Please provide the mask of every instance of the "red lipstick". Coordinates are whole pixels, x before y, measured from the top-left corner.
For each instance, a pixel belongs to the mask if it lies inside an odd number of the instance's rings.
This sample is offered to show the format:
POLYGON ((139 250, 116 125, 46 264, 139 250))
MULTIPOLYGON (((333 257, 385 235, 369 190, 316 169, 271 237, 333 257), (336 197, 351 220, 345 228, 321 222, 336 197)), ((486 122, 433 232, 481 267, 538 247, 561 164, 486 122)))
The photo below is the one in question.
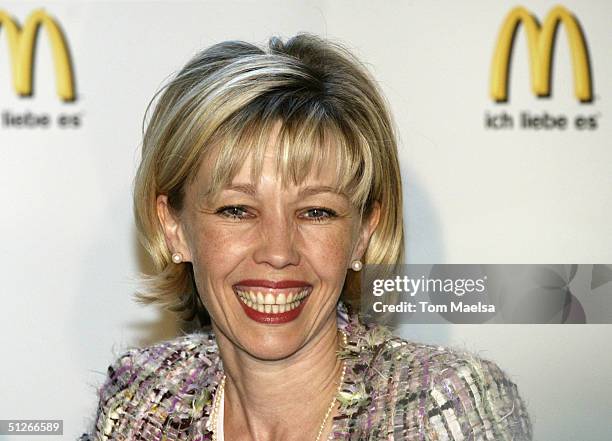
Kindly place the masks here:
POLYGON ((290 280, 275 281, 260 279, 245 279, 235 284, 233 288, 246 315, 253 320, 265 324, 279 324, 289 322, 297 318, 301 312, 312 290, 312 285, 304 281, 290 280))

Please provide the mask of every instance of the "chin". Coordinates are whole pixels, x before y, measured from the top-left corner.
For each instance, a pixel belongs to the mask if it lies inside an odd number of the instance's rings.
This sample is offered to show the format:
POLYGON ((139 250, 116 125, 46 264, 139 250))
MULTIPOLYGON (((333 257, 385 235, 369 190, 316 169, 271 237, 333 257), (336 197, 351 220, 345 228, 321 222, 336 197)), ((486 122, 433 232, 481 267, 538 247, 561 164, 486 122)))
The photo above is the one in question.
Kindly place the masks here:
POLYGON ((289 357, 295 353, 299 348, 285 339, 277 338, 268 338, 263 342, 259 342, 255 344, 248 343, 244 346, 244 350, 251 356, 259 360, 272 361, 278 361, 289 357))

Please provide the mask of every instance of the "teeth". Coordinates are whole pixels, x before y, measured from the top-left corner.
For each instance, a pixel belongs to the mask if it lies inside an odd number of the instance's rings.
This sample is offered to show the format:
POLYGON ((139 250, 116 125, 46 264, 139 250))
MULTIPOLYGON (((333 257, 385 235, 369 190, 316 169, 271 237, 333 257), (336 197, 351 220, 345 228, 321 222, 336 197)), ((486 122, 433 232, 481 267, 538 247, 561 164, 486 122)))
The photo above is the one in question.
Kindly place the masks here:
POLYGON ((285 296, 285 293, 281 293, 275 297, 273 294, 269 293, 264 294, 260 292, 246 291, 236 291, 243 303, 252 308, 260 312, 264 312, 270 314, 276 314, 290 311, 298 307, 303 299, 308 295, 308 288, 298 293, 291 293, 285 296))

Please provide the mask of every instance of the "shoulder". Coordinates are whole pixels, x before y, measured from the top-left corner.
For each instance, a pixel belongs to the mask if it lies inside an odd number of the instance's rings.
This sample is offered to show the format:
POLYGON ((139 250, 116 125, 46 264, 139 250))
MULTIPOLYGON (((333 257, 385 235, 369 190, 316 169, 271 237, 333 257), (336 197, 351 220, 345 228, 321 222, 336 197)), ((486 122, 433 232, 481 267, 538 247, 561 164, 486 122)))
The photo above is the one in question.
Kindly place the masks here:
POLYGON ((382 436, 387 437, 392 433, 395 440, 413 439, 434 440, 511 440, 522 441, 531 440, 532 432, 530 420, 515 383, 497 364, 469 352, 447 347, 418 343, 393 336, 388 329, 377 325, 361 328, 358 338, 353 338, 354 352, 358 354, 357 366, 359 371, 358 382, 364 385, 364 400, 360 406, 370 421, 374 418, 377 422, 369 432, 370 440, 382 436))
POLYGON ((107 369, 107 376, 99 391, 99 405, 92 434, 98 439, 118 439, 131 438, 137 433, 154 437, 156 432, 167 424, 176 424, 184 429, 185 423, 174 421, 174 416, 182 416, 192 421, 202 413, 204 405, 208 402, 210 385, 219 369, 220 360, 213 334, 201 332, 189 334, 142 348, 130 348, 123 351, 107 369))
POLYGON ((178 337, 141 348, 129 348, 120 354, 107 369, 107 377, 105 383, 100 390, 101 396, 113 395, 118 388, 132 388, 144 386, 153 387, 165 382, 180 380, 184 376, 189 375, 194 368, 204 369, 214 367, 218 359, 217 347, 212 336, 206 333, 194 333, 178 337))
POLYGON ((495 362, 481 358, 469 352, 442 346, 421 344, 395 337, 386 340, 381 348, 375 364, 393 380, 386 386, 394 399, 392 403, 387 403, 396 417, 400 415, 415 424, 411 427, 419 427, 427 439, 439 439, 460 440, 468 438, 487 440, 510 439, 521 441, 531 440, 531 425, 527 412, 516 385, 510 378, 495 362))

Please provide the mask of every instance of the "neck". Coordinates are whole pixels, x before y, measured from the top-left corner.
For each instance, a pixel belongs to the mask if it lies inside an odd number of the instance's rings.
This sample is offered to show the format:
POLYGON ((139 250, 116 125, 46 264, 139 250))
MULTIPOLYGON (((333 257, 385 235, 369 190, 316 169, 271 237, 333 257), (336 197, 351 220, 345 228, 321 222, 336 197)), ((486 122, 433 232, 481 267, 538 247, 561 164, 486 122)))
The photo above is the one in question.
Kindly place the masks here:
MULTIPOLYGON (((342 340, 337 328, 335 314, 325 322, 322 330, 298 351, 286 358, 272 361, 255 358, 238 347, 221 333, 217 332, 217 341, 226 376, 225 393, 225 419, 224 424, 226 439, 239 440, 294 440, 315 439, 331 402, 336 393, 342 369, 342 363, 335 354, 342 340)), ((333 412, 329 417, 323 434, 330 430, 333 412)))

